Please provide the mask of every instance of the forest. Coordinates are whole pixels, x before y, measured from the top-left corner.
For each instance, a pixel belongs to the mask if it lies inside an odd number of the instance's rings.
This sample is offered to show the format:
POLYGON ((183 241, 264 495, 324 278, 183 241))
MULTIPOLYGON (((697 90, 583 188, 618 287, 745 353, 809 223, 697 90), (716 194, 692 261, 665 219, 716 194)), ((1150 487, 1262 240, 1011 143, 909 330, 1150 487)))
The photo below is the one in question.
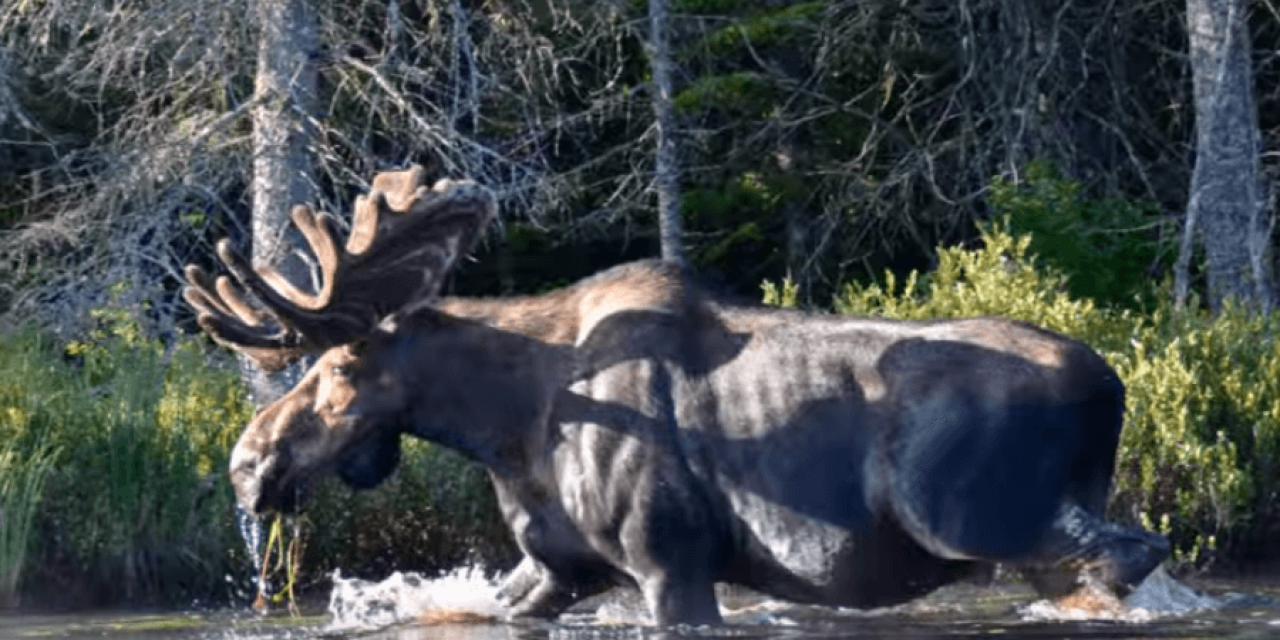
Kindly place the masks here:
MULTIPOLYGON (((1280 5, 1273 0, 966 0, 226 0, 0 0, 0 514, 0 605, 43 607, 246 600, 253 570, 240 539, 225 471, 229 450, 256 407, 285 391, 293 378, 257 373, 203 337, 179 294, 186 263, 214 267, 214 243, 225 237, 304 286, 315 283, 315 267, 287 222, 293 204, 309 203, 349 223, 353 202, 377 172, 420 162, 434 177, 473 179, 498 194, 499 220, 445 285, 448 294, 492 296, 543 292, 626 260, 662 255, 687 262, 701 277, 741 297, 820 311, 917 319, 996 314, 1027 320, 1080 339, 1106 357, 1128 387, 1128 408, 1109 516, 1170 535, 1178 571, 1245 571, 1280 562, 1280 316, 1276 316, 1275 209, 1280 180, 1280 5)), ((306 516, 278 526, 266 571, 303 588, 324 584, 330 570, 379 578, 393 569, 439 571, 467 562, 503 569, 517 559, 483 471, 446 450, 418 443, 387 485, 363 494, 327 484, 306 516)))

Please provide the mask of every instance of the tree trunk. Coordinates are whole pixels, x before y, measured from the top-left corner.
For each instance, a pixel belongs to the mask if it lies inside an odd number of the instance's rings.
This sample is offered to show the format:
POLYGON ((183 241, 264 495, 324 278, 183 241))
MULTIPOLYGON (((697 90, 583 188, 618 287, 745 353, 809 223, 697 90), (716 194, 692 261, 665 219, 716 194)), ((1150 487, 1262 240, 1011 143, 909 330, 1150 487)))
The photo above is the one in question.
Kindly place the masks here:
MULTIPOLYGON (((1260 191, 1259 156, 1261 145, 1254 101, 1246 0, 1187 0, 1187 22, 1196 111, 1196 157, 1187 212, 1188 238, 1198 224, 1207 258, 1209 301, 1216 310, 1231 296, 1269 310, 1272 300, 1268 238, 1270 230, 1260 191)), ((1185 300, 1188 285, 1186 271, 1191 243, 1184 240, 1176 284, 1179 305, 1185 300)))
MULTIPOLYGON (((273 264, 286 279, 303 289, 319 289, 312 276, 314 271, 298 251, 306 244, 289 220, 293 205, 316 202, 310 149, 313 133, 309 118, 318 102, 316 57, 320 50, 316 14, 306 0, 257 0, 259 34, 255 89, 260 103, 253 109, 252 260, 255 267, 273 264)), ((240 357, 241 374, 250 389, 253 401, 261 407, 284 394, 300 379, 304 364, 295 363, 281 373, 269 374, 258 369, 246 358, 240 357)), ((265 524, 237 507, 237 523, 255 572, 258 592, 253 606, 263 611, 267 606, 264 595, 274 590, 261 570, 265 524)))
MULTIPOLYGON (((257 14, 260 29, 256 75, 256 92, 265 99, 253 110, 252 257, 255 266, 272 264, 292 283, 304 289, 315 289, 310 266, 297 252, 304 242, 290 222, 290 211, 295 204, 315 202, 315 190, 309 146, 314 136, 309 119, 318 101, 316 58, 320 49, 316 16, 312 7, 304 0, 259 0, 257 14)), ((264 402, 286 390, 295 376, 267 377, 255 374, 250 382, 257 402, 264 402)))
POLYGON ((670 11, 669 0, 649 0, 650 31, 649 46, 654 89, 653 98, 656 120, 657 137, 655 167, 655 179, 658 196, 659 226, 662 258, 682 264, 686 263, 682 240, 682 221, 679 206, 680 194, 678 158, 675 137, 675 119, 667 22, 670 11))

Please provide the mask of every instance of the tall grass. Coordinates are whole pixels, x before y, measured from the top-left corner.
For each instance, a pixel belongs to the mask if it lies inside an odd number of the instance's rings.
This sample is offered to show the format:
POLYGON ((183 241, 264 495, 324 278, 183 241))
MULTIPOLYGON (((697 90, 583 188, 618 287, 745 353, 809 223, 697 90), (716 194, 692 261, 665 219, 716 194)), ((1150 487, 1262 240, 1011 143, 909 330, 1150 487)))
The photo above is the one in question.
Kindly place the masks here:
MULTIPOLYGON (((32 331, 0 336, 0 489, 0 581, 0 596, 18 593, 40 605, 180 604, 252 598, 253 567, 235 526, 232 494, 225 472, 229 452, 254 409, 227 358, 194 338, 168 348, 143 334, 127 309, 112 307, 96 311, 97 330, 67 344, 32 331), (25 508, 25 521, 10 517, 25 508)), ((443 570, 468 560, 504 565, 512 560, 512 548, 484 471, 455 455, 422 442, 408 442, 400 470, 377 491, 355 493, 335 482, 324 483, 304 519, 324 525, 303 527, 305 556, 298 579, 301 588, 323 585, 331 569, 374 578, 394 570, 443 570)))
POLYGON ((23 452, 10 440, 0 450, 0 605, 7 607, 15 606, 19 603, 18 584, 30 545, 34 517, 41 500, 47 475, 51 469, 56 452, 45 446, 39 446, 32 452, 23 452))
POLYGON ((37 599, 51 602, 168 602, 207 598, 227 589, 225 576, 234 570, 238 546, 230 515, 231 497, 225 483, 216 482, 238 431, 252 413, 234 373, 211 365, 195 342, 184 343, 166 352, 158 342, 145 339, 124 310, 112 309, 98 313, 99 330, 66 346, 34 333, 21 333, 0 338, 0 438, 15 455, 6 460, 5 471, 18 477, 37 475, 45 481, 43 488, 27 482, 27 499, 34 511, 25 532, 33 540, 12 542, 16 547, 31 548, 35 560, 16 567, 37 599))

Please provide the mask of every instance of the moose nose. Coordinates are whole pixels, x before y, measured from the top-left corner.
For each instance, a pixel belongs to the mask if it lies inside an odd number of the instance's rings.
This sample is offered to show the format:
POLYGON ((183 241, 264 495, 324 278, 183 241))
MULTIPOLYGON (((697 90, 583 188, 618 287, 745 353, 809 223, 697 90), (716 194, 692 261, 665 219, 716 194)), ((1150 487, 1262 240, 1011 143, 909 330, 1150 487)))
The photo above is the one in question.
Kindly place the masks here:
POLYGON ((278 486, 282 475, 288 465, 288 451, 283 450, 264 455, 239 449, 233 452, 230 468, 230 478, 239 504, 245 509, 257 515, 273 509, 273 493, 278 492, 278 486))
POLYGON ((294 490, 289 479, 289 471, 292 460, 291 452, 287 446, 283 446, 265 455, 250 452, 233 454, 230 475, 237 499, 241 507, 254 514, 261 514, 274 511, 290 511, 297 497, 293 495, 294 490))
POLYGON ((242 508, 254 514, 261 513, 261 480, 259 470, 260 457, 237 448, 233 452, 229 466, 229 476, 238 502, 242 508))

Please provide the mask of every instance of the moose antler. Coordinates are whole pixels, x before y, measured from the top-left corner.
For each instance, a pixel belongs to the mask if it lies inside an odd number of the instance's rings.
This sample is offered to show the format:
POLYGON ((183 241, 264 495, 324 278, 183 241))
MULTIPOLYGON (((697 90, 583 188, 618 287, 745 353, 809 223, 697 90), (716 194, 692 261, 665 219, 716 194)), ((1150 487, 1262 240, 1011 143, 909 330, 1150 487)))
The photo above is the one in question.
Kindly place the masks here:
POLYGON ((375 177, 370 194, 356 199, 352 230, 344 249, 338 249, 336 223, 332 217, 298 205, 292 212, 292 222, 301 231, 321 267, 322 289, 313 296, 297 289, 272 267, 255 268, 223 238, 217 245, 217 253, 236 281, 222 275, 215 280, 195 264, 186 268, 187 287, 182 295, 197 310, 199 324, 216 340, 253 358, 262 370, 278 370, 303 354, 354 341, 368 333, 382 318, 412 303, 428 300, 437 293, 445 273, 472 244, 480 229, 496 214, 496 203, 490 191, 472 182, 441 180, 429 189, 425 185, 425 169, 416 165, 402 171, 380 173, 375 177), (262 304, 262 311, 249 303, 245 290, 262 304))

